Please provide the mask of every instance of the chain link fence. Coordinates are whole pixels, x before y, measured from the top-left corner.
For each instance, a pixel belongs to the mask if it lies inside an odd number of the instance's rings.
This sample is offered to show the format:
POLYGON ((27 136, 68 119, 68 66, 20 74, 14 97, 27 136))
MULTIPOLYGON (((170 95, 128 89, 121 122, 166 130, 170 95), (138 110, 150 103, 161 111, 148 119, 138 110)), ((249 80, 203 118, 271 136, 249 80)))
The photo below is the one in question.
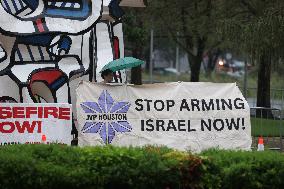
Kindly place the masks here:
POLYGON ((252 135, 253 141, 252 145, 252 149, 256 149, 257 148, 258 140, 259 137, 263 137, 265 149, 284 151, 283 147, 284 141, 284 129, 283 120, 282 116, 281 109, 273 108, 255 107, 251 107, 250 110, 251 117, 252 135))
MULTIPOLYGON (((271 107, 274 108, 279 109, 283 111, 284 109, 284 89, 271 89, 270 95, 271 103, 271 107)), ((244 95, 245 93, 247 98, 246 98, 248 102, 250 107, 256 107, 257 105, 257 88, 247 88, 247 90, 243 92, 244 95)), ((283 119, 283 115, 282 113, 282 117, 283 119)))
POLYGON ((252 134, 253 142, 252 147, 253 149, 257 148, 258 139, 261 135, 264 139, 264 144, 266 149, 284 151, 283 147, 284 141, 284 126, 283 122, 284 116, 283 111, 284 113, 284 89, 271 89, 270 94, 271 104, 271 108, 257 107, 257 88, 249 87, 242 93, 246 95, 246 98, 251 110, 251 116, 252 134))

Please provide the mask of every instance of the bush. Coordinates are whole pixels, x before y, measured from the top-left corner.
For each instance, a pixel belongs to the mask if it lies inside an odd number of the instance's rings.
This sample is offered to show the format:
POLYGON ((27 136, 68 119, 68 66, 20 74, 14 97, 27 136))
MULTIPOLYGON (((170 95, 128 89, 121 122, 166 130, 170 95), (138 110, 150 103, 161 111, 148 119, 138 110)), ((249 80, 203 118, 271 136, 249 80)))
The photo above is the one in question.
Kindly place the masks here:
POLYGON ((122 148, 109 146, 105 147, 85 148, 81 148, 52 145, 19 145, 15 146, 8 146, 0 148, 0 189, 6 189, 19 188, 23 189, 42 188, 40 189, 51 188, 66 188, 70 189, 75 188, 145 188, 180 188, 184 186, 191 187, 198 184, 202 170, 202 159, 196 156, 186 153, 174 151, 166 148, 151 147, 137 148, 122 148), (183 178, 188 178, 187 182, 182 181, 183 178))
POLYGON ((284 158, 282 154, 269 152, 260 153, 256 152, 240 152, 213 150, 206 151, 199 155, 194 155, 190 153, 176 151, 163 147, 155 147, 149 146, 141 148, 128 147, 130 148, 106 146, 108 147, 89 147, 83 148, 54 145, 18 145, 14 146, 5 146, 0 148, 0 189, 17 189, 50 188, 54 189, 59 188, 66 188, 71 189, 75 188, 86 189, 114 188, 149 189, 163 189, 170 188, 170 189, 205 188, 284 188, 284 158))
POLYGON ((284 155, 280 153, 276 152, 269 151, 261 152, 251 152, 231 151, 209 150, 201 154, 205 155, 211 158, 212 162, 214 162, 217 166, 221 168, 220 177, 222 180, 221 184, 222 188, 240 189, 244 188, 265 188, 274 189, 284 188, 284 155))

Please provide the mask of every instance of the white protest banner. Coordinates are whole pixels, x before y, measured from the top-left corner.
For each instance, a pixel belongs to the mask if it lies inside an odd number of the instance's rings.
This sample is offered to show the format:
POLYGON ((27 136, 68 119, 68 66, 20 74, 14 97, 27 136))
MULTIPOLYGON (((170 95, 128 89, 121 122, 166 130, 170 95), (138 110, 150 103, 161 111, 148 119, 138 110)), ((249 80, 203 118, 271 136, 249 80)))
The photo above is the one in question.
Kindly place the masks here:
POLYGON ((171 83, 155 84, 136 86, 111 86, 100 84, 94 84, 87 82, 82 82, 77 89, 77 104, 78 132, 79 132, 78 143, 80 146, 91 145, 99 145, 110 144, 118 146, 126 146, 165 145, 169 147, 181 150, 189 150, 197 152, 214 147, 218 147, 224 149, 250 149, 252 140, 251 136, 250 113, 249 106, 238 88, 235 84, 195 83, 171 83))
POLYGON ((66 144, 71 144, 72 112, 71 105, 67 104, 53 103, 34 103, 30 104, 20 103, 0 103, 0 145, 21 144, 55 143, 66 144))

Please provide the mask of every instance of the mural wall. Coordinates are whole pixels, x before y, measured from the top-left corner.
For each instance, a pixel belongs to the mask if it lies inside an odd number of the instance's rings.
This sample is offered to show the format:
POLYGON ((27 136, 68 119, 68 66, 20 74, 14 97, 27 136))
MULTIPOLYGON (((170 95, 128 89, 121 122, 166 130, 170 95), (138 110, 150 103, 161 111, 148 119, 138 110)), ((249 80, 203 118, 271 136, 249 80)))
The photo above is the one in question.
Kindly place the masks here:
MULTIPOLYGON (((94 81, 101 81, 99 71, 105 64, 112 60, 124 56, 122 25, 120 20, 124 13, 119 5, 122 0, 1 0, 0 11, 0 102, 56 102, 66 102, 74 104, 75 97, 75 89, 79 81, 83 80, 94 81)), ((124 72, 117 72, 114 78, 116 82, 124 82, 126 77, 124 72)), ((122 3, 127 4, 127 0, 122 3)))
MULTIPOLYGON (((124 56, 124 50, 121 18, 124 13, 120 6, 135 6, 139 7, 144 6, 143 1, 139 0, 31 0, 1 0, 0 11, 0 103, 72 103, 75 109, 75 90, 79 82, 83 80, 100 82, 102 80, 99 73, 102 67, 110 61, 124 56)), ((126 77, 124 71, 116 73, 114 79, 117 82, 125 82, 126 77)))

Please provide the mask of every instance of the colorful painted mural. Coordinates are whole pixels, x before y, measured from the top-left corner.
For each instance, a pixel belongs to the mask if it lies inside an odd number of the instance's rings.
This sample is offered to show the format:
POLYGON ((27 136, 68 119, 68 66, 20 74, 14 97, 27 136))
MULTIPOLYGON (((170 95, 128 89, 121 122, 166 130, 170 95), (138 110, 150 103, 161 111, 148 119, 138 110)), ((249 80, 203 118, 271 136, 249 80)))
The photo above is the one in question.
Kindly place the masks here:
MULTIPOLYGON (((135 6, 135 1, 137 6, 141 6, 141 0, 134 1, 116 0, 1 0, 0 11, 0 102, 55 103, 70 103, 75 104, 75 89, 81 80, 95 81, 99 82, 101 79, 99 72, 102 67, 110 61, 124 56, 124 50, 121 18, 124 13, 120 5, 121 2, 124 6, 135 6)), ((117 82, 124 82, 126 78, 125 73, 122 71, 116 73, 114 79, 117 82)))

